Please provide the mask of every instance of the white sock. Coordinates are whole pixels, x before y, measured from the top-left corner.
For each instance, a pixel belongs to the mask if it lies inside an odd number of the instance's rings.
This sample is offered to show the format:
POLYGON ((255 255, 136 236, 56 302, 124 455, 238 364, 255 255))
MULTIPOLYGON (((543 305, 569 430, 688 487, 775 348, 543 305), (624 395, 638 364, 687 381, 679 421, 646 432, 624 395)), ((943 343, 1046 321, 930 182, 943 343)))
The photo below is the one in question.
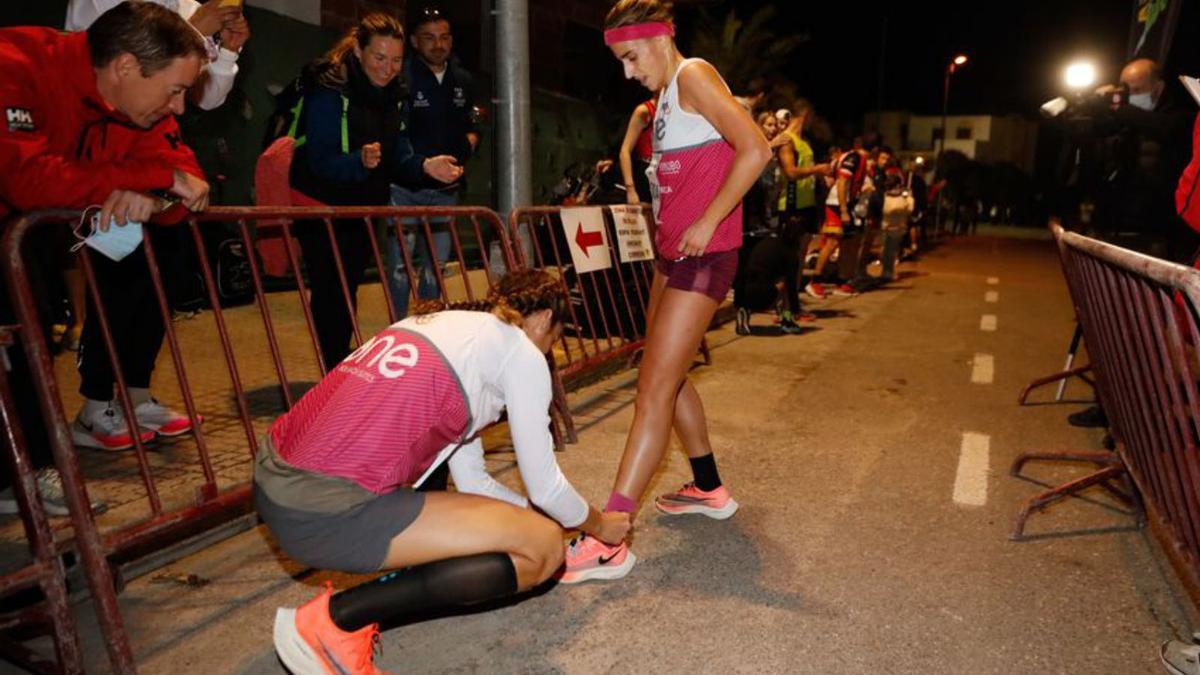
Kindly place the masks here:
POLYGON ((148 388, 129 387, 128 390, 131 401, 135 408, 151 400, 150 392, 148 388))
POLYGON ((102 414, 109 406, 111 402, 109 401, 101 401, 90 399, 85 399, 82 411, 82 417, 91 418, 102 414))

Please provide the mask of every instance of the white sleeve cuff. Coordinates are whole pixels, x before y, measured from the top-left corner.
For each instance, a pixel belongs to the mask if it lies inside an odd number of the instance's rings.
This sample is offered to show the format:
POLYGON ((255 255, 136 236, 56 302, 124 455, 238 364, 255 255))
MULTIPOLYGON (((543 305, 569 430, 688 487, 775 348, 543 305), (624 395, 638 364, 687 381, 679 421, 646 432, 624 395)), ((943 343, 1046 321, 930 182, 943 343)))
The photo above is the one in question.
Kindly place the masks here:
POLYGON ((238 71, 237 62, 240 54, 220 46, 218 50, 218 57, 209 63, 208 67, 211 74, 216 75, 223 75, 234 76, 238 71))

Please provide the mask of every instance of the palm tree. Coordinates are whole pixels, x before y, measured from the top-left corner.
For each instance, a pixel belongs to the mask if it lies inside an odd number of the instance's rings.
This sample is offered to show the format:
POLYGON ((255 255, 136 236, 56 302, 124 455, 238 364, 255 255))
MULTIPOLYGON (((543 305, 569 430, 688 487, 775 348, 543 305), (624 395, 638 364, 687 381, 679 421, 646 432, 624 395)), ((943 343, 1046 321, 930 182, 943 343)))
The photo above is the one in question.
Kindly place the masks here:
POLYGON ((691 50, 695 55, 706 59, 721 73, 734 91, 742 91, 753 79, 766 76, 776 69, 790 53, 809 38, 808 34, 778 35, 770 26, 776 10, 771 4, 759 8, 747 21, 740 20, 733 8, 720 20, 707 10, 702 10, 693 34, 691 50))

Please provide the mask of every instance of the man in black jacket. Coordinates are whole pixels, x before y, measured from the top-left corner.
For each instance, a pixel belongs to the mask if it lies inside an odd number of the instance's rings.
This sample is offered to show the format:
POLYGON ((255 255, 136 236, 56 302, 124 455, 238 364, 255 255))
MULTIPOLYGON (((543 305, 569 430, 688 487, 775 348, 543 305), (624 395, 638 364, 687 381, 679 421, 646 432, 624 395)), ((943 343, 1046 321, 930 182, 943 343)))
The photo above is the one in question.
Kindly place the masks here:
MULTIPOLYGON (((471 76, 452 56, 453 40, 450 22, 438 9, 424 9, 411 26, 410 44, 415 53, 405 60, 405 80, 408 87, 409 133, 415 153, 426 156, 447 155, 455 157, 459 166, 464 166, 480 142, 474 121, 473 81, 471 76)), ((414 265, 413 275, 418 281, 417 296, 423 300, 440 296, 432 265, 444 263, 450 255, 450 222, 446 219, 430 219, 433 257, 420 219, 408 218, 402 220, 408 252, 414 265)), ((457 204, 463 183, 459 181, 448 185, 427 178, 416 185, 392 185, 392 204, 399 206, 448 206, 457 204)), ((410 283, 398 242, 394 237, 388 244, 389 285, 398 318, 406 315, 410 298, 410 283)))
MULTIPOLYGON (((1121 84, 1128 88, 1128 103, 1115 107, 1103 125, 1111 134, 1111 171, 1101 210, 1102 226, 1112 226, 1120 244, 1140 249, 1152 255, 1179 262, 1189 261, 1196 247, 1192 232, 1174 211, 1174 191, 1179 177, 1189 158, 1191 125, 1195 114, 1195 107, 1182 99, 1179 85, 1165 81, 1159 65, 1150 59, 1137 59, 1126 65, 1121 74, 1121 84)), ((1112 87, 1102 87, 1098 94, 1112 94, 1112 87)))

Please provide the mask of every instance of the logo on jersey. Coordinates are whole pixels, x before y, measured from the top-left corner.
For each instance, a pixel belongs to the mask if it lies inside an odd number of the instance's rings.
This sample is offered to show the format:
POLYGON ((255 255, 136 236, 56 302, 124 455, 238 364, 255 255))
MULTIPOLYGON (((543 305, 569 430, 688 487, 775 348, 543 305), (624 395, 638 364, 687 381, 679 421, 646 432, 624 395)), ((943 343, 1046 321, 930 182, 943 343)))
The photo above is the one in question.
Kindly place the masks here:
POLYGON ((403 376, 407 370, 418 365, 419 352, 416 346, 410 342, 403 342, 397 339, 399 336, 385 332, 375 336, 363 344, 345 359, 339 366, 350 370, 359 371, 355 374, 370 376, 369 370, 364 373, 354 366, 364 366, 368 369, 376 367, 378 374, 391 380, 403 376))
POLYGON ((429 100, 425 96, 423 92, 417 90, 413 103, 413 108, 426 108, 431 105, 429 100))
POLYGON ((25 132, 32 132, 36 130, 32 114, 30 110, 25 108, 20 108, 10 107, 5 109, 5 116, 7 123, 7 127, 10 132, 22 131, 25 132))
POLYGON ((466 104, 466 100, 464 91, 462 87, 453 87, 453 104, 458 107, 464 107, 466 104))

